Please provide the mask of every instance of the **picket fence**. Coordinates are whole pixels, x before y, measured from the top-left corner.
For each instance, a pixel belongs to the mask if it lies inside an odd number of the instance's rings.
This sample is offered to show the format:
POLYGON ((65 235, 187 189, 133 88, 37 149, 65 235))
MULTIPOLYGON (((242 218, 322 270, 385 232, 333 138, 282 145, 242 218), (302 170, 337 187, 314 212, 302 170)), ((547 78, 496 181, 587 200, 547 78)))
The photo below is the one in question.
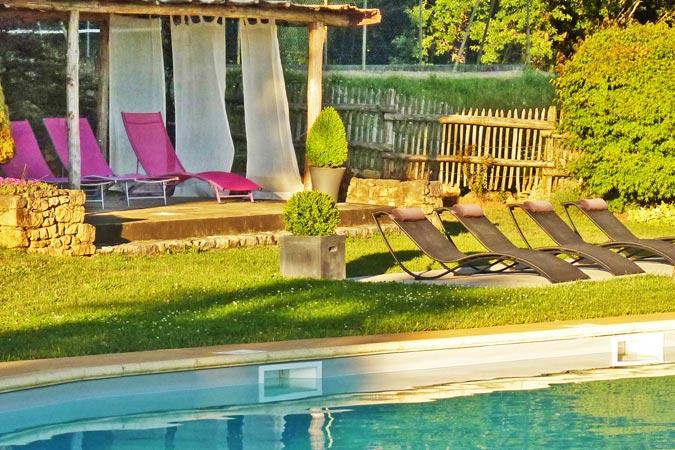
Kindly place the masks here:
MULTIPOLYGON (((350 145, 349 167, 355 174, 370 177, 407 180, 424 179, 437 180, 447 185, 477 191, 499 191, 528 192, 536 187, 551 191, 559 180, 570 176, 562 168, 573 155, 564 149, 556 129, 558 118, 556 108, 503 111, 499 110, 468 110, 456 111, 445 103, 403 96, 392 90, 381 90, 339 86, 324 89, 324 105, 335 106, 344 121, 350 145)), ((304 159, 304 143, 306 135, 306 86, 298 83, 287 86, 292 134, 299 161, 304 159)), ((238 149, 245 147, 245 133, 242 100, 240 96, 228 95, 228 115, 238 149)))

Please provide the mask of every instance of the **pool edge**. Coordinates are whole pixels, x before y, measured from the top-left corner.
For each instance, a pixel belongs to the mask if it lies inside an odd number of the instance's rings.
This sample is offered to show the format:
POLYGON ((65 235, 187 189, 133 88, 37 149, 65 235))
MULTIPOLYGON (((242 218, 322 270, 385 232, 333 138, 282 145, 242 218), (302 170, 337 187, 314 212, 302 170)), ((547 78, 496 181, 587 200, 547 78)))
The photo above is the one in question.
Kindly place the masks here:
MULTIPOLYGON (((331 338, 162 350, 36 360, 16 361, 0 363, 0 392, 4 392, 78 381, 114 377, 202 369, 267 364, 294 361, 317 360, 385 354, 498 346, 509 346, 521 344, 589 339, 645 333, 669 333, 675 335, 675 313, 654 314, 520 325, 454 330, 331 338)), ((663 362, 675 362, 675 353, 670 351, 663 362)), ((598 368, 609 368, 600 361, 598 368)), ((665 345, 671 349, 675 344, 665 345)))

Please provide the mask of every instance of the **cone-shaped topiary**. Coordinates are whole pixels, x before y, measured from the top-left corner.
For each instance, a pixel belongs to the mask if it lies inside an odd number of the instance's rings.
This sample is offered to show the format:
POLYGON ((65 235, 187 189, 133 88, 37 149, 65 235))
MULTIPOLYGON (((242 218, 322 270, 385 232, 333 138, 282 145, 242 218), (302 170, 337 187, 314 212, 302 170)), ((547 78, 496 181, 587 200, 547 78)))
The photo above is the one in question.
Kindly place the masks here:
POLYGON ((306 143, 306 157, 311 165, 317 167, 340 167, 347 161, 348 155, 348 144, 345 128, 341 118, 336 110, 332 107, 326 107, 319 114, 316 119, 307 136, 306 143))
POLYGON ((302 236, 325 236, 334 234, 339 221, 339 212, 336 201, 328 194, 318 191, 304 191, 293 194, 288 201, 283 211, 283 219, 286 230, 295 235, 302 236))
POLYGON ((4 164, 14 157, 15 148, 13 139, 11 135, 11 131, 9 113, 5 100, 4 93, 0 84, 0 164, 4 164))

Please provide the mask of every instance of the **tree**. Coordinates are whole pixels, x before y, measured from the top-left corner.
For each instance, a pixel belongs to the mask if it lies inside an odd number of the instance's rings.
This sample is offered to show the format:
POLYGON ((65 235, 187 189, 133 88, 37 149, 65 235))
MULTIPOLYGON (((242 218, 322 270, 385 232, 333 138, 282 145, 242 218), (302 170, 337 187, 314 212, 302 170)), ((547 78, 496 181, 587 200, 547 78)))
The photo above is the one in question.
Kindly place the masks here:
POLYGON ((555 82, 563 119, 562 128, 570 134, 569 144, 581 151, 581 159, 571 168, 579 177, 583 178, 592 192, 607 199, 615 209, 621 209, 628 203, 650 204, 675 198, 675 77, 675 30, 664 23, 642 25, 634 23, 624 28, 616 25, 593 34, 580 45, 576 53, 562 66, 560 76, 555 82))

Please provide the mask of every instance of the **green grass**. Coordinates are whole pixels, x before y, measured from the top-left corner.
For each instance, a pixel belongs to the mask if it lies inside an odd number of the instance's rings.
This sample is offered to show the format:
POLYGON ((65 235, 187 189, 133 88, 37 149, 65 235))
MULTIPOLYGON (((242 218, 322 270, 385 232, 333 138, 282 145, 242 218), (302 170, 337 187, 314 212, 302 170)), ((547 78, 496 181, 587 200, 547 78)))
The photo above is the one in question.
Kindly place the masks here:
MULTIPOLYGON (((200 253, 192 252, 151 257, 110 255, 86 258, 46 257, 26 254, 20 251, 0 250, 0 360, 12 360, 237 343, 337 336, 478 327, 675 311, 672 299, 673 282, 667 277, 643 276, 533 288, 468 288, 439 285, 284 279, 279 276, 279 255, 277 247, 258 247, 200 253)), ((348 277, 398 271, 379 236, 366 239, 349 239, 347 243, 348 277)), ((421 270, 430 265, 405 238, 397 235, 392 237, 395 246, 408 255, 411 263, 421 270)), ((504 208, 487 208, 488 215, 515 239, 504 208)), ((464 251, 480 250, 465 232, 456 241, 464 251)), ((646 230, 656 230, 664 234, 675 234, 675 228, 632 227, 644 236, 646 230)))

